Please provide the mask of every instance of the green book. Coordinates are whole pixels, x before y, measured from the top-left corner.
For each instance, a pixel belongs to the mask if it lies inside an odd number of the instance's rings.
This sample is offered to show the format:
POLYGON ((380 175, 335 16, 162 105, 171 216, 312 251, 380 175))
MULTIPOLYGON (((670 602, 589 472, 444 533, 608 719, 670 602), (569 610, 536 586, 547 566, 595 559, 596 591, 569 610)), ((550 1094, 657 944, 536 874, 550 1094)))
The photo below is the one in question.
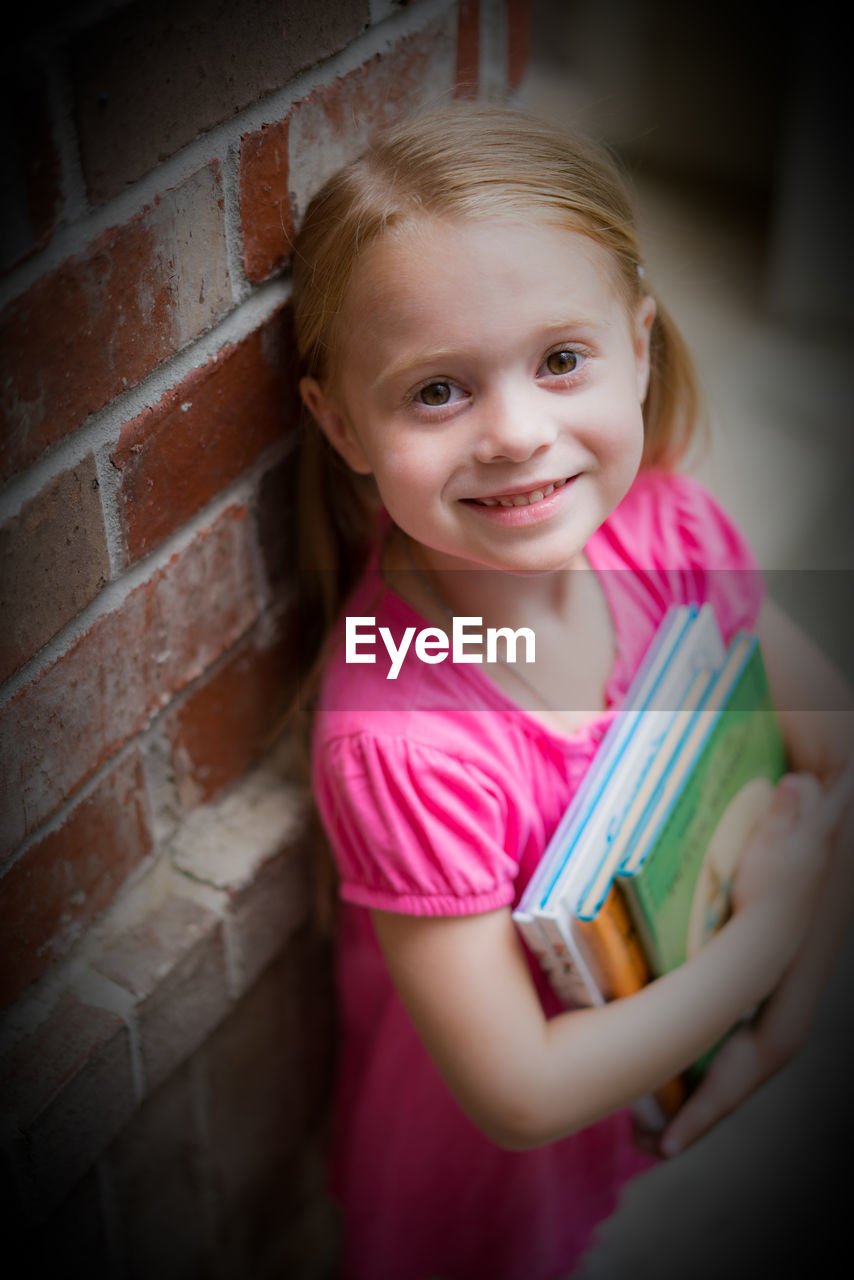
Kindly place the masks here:
POLYGON ((691 721, 632 836, 618 878, 654 976, 676 968, 697 951, 729 915, 729 891, 738 857, 749 835, 767 809, 786 766, 784 743, 772 703, 759 644, 754 635, 740 634, 732 642, 726 660, 691 721))

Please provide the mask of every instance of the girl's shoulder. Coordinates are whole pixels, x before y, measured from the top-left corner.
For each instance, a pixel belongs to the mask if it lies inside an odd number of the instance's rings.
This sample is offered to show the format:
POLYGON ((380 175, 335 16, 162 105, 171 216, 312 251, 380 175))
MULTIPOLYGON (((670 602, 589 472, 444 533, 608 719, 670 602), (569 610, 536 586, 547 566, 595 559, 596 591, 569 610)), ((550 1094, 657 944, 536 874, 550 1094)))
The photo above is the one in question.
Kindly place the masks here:
POLYGON ((756 627, 764 592, 762 576, 751 547, 735 521, 701 482, 685 474, 650 468, 641 472, 626 496, 590 540, 586 549, 589 562, 599 575, 611 605, 619 655, 609 695, 616 700, 625 690, 670 605, 711 603, 726 642, 739 630, 756 627))
POLYGON ((645 468, 638 475, 630 490, 594 537, 600 537, 604 548, 610 547, 615 567, 665 571, 693 570, 755 572, 759 566, 747 539, 731 516, 699 480, 683 473, 656 468, 645 468))

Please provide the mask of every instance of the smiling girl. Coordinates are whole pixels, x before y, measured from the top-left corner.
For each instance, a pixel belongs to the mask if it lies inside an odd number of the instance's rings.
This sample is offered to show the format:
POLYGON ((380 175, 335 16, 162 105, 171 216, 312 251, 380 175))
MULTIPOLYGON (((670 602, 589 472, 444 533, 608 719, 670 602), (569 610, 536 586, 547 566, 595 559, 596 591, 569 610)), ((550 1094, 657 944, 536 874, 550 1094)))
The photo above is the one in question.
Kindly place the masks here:
MULTIPOLYGON (((332 1176, 343 1215, 343 1275, 374 1280, 546 1279, 569 1274, 625 1181, 650 1163, 634 1146, 628 1104, 685 1068, 763 1000, 763 1016, 731 1039, 662 1140, 669 1153, 696 1137, 783 1063, 802 1040, 845 918, 851 881, 829 854, 821 785, 813 778, 789 776, 738 866, 732 920, 689 962, 632 997, 597 1009, 561 1009, 516 934, 510 915, 618 708, 655 630, 671 603, 711 601, 726 639, 739 627, 759 627, 777 702, 795 706, 808 673, 844 700, 848 693, 807 641, 769 606, 744 539, 706 491, 672 469, 694 432, 697 404, 690 358, 645 279, 628 199, 614 165, 598 151, 507 110, 458 107, 392 129, 323 187, 308 209, 295 252, 294 295, 304 400, 313 420, 304 440, 303 506, 308 545, 322 573, 327 635, 313 731, 313 788, 339 872, 339 985, 342 1039, 332 1176), (346 663, 344 618, 373 618, 398 643, 409 627, 447 633, 455 616, 536 633, 536 664, 413 661, 391 681, 384 662, 346 663), (810 929, 819 901, 825 927, 810 929)), ((846 758, 849 720, 834 734, 814 718, 784 718, 793 766, 829 778, 846 758)))

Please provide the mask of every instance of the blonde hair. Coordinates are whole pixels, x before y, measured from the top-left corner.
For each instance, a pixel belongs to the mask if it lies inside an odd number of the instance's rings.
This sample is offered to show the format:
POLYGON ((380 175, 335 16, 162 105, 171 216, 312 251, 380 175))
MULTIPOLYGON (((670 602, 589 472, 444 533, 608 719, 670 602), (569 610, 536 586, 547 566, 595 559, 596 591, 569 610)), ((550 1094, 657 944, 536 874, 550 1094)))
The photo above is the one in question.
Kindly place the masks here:
MULTIPOLYGON (((603 149, 512 109, 463 103, 406 121, 380 134, 360 157, 330 178, 310 202, 296 242, 293 272, 295 332, 304 372, 322 384, 334 381, 340 338, 338 323, 358 256, 385 233, 426 216, 455 219, 517 216, 564 227, 589 237, 609 251, 618 291, 630 312, 651 290, 643 272, 631 198, 616 162, 603 149)), ((363 565, 376 529, 377 498, 371 480, 351 473, 317 429, 305 424, 300 481, 302 570, 317 569, 318 602, 323 616, 317 639, 324 635, 363 565)), ((673 466, 685 453, 699 420, 699 399, 693 363, 683 341, 659 299, 651 336, 651 371, 644 411, 645 443, 643 465, 673 466)))

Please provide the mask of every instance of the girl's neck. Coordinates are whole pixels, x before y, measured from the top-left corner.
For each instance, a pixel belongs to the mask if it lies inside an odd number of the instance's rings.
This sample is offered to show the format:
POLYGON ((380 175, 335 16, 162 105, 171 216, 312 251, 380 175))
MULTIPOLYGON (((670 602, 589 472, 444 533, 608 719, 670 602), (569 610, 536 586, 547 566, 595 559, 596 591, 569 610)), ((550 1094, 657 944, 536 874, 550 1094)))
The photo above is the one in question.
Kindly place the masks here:
POLYGON ((443 625, 451 614, 482 617, 484 626, 503 627, 536 626, 537 620, 558 619, 570 622, 578 584, 577 571, 590 568, 582 552, 567 569, 536 574, 516 574, 470 564, 423 547, 410 539, 398 527, 393 527, 384 546, 381 562, 383 572, 401 594, 437 625, 443 625))
POLYGON ((482 629, 531 627, 536 637, 536 664, 498 662, 479 668, 527 711, 560 733, 571 733, 601 715, 607 704, 606 687, 616 659, 616 641, 610 611, 598 578, 582 554, 571 568, 538 575, 519 575, 472 567, 438 569, 399 529, 392 530, 380 562, 386 582, 429 622, 447 632, 452 614, 482 619, 482 629))

